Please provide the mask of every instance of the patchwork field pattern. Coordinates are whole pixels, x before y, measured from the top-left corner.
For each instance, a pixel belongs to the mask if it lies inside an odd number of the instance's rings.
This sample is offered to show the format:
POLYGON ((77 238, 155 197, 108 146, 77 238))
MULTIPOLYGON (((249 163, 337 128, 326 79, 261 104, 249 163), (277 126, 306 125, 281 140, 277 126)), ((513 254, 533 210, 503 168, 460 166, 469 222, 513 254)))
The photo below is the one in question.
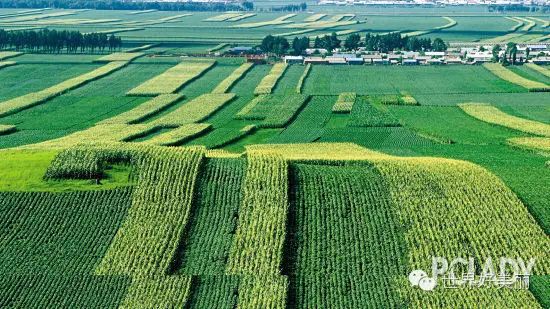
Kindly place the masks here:
MULTIPOLYGON (((0 69, 0 108, 9 111, 0 117, 0 148, 0 161, 0 220, 6 224, 0 237, 0 307, 44 308, 57 304, 67 307, 182 308, 472 308, 544 308, 548 305, 547 279, 550 274, 550 181, 548 165, 550 130, 550 97, 541 92, 546 66, 507 67, 504 73, 480 66, 415 67, 339 66, 250 64, 238 57, 180 58, 176 47, 146 46, 142 42, 136 48, 104 56, 19 54, 16 66, 0 69), (507 257, 536 258, 531 289, 500 289, 492 285, 482 289, 444 289, 442 276, 431 294, 409 285, 408 276, 413 269, 431 270, 432 256, 470 257, 478 261, 507 257), (55 95, 14 108, 13 101, 51 89, 55 95)), ((369 23, 371 16, 344 13, 285 14, 197 12, 190 15, 152 11, 129 15, 135 23, 151 28, 157 20, 178 28, 188 19, 200 25, 238 26, 241 31, 309 23, 369 23)), ((427 16, 424 32, 439 26, 441 18, 427 16)), ((76 11, 70 19, 95 19, 81 12, 76 11)), ((470 17, 453 17, 456 23, 449 32, 470 17)), ((113 11, 101 19, 118 19, 113 11)), ((499 16, 505 29, 512 23, 499 16)))

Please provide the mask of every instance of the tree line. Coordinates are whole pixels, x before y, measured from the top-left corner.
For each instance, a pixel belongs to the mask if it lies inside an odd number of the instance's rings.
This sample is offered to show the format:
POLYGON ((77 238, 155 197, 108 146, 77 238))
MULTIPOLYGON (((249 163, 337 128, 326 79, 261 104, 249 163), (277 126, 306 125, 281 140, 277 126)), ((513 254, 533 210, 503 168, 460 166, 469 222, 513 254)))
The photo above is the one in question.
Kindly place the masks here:
MULTIPOLYGON (((392 33, 381 35, 367 33, 363 38, 358 34, 351 34, 342 42, 336 33, 322 37, 315 37, 313 44, 313 48, 331 51, 337 48, 343 48, 351 51, 363 47, 369 51, 387 52, 395 50, 418 51, 443 51, 447 50, 447 45, 442 39, 437 38, 432 41, 430 38, 406 37, 402 37, 400 33, 392 33)), ((259 47, 263 52, 281 55, 285 54, 289 52, 295 55, 302 55, 311 45, 311 41, 309 37, 295 37, 290 45, 286 38, 282 37, 268 35, 262 41, 259 47)))
POLYGON ((78 31, 61 31, 44 29, 39 31, 6 31, 0 28, 0 49, 14 49, 18 51, 23 50, 34 52, 59 53, 64 52, 70 53, 83 52, 93 52, 97 51, 101 52, 107 49, 110 51, 120 49, 122 45, 122 40, 118 37, 101 33, 82 33, 78 31))
POLYGON ((252 2, 246 1, 239 3, 219 3, 197 2, 178 2, 174 1, 170 2, 144 1, 103 0, 27 0, 23 1, 19 0, 0 0, 0 8, 46 8, 69 9, 86 9, 109 10, 148 10, 153 9, 165 11, 214 11, 253 10, 254 6, 252 2))

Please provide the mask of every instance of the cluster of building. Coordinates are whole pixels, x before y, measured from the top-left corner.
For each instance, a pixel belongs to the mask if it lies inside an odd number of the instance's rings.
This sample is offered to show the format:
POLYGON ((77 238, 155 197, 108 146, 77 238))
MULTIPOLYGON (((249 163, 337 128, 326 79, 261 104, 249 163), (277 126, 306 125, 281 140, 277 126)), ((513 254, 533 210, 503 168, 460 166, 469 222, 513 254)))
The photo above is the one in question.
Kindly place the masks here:
MULTIPOLYGON (((357 53, 335 53, 329 56, 327 51, 322 49, 310 49, 306 51, 306 56, 287 56, 283 57, 284 62, 290 64, 315 64, 338 65, 431 65, 458 64, 480 64, 493 61, 494 57, 492 52, 493 46, 479 46, 477 47, 468 47, 452 48, 446 51, 436 52, 424 52, 402 51, 384 53, 362 50, 357 51, 357 53)), ((550 64, 550 44, 539 44, 533 45, 518 46, 516 54, 516 62, 521 63, 528 61, 539 64, 550 64)), ((499 57, 503 57, 505 50, 499 51, 499 57)))

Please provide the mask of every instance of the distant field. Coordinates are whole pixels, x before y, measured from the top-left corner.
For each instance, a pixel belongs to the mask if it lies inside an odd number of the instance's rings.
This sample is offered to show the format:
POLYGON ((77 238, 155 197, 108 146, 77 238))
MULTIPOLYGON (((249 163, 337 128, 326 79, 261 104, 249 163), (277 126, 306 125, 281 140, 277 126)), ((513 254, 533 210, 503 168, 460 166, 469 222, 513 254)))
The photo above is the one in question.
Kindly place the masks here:
MULTIPOLYGON (((257 43, 268 34, 279 34, 292 38, 296 30, 304 29, 309 24, 319 24, 307 34, 312 36, 341 31, 354 31, 377 33, 385 33, 395 31, 414 33, 429 31, 425 36, 434 38, 440 37, 447 41, 470 41, 491 40, 510 35, 516 36, 518 41, 525 40, 534 40, 550 34, 550 28, 543 28, 540 21, 531 29, 512 32, 511 28, 517 23, 501 15, 488 12, 482 9, 460 8, 427 9, 417 8, 411 9, 413 13, 402 14, 401 9, 391 8, 382 8, 315 6, 310 6, 312 13, 297 13, 280 23, 272 21, 285 17, 288 13, 257 12, 252 16, 239 20, 226 19, 216 22, 215 17, 219 16, 220 12, 192 12, 188 13, 153 11, 142 14, 130 14, 126 11, 97 11, 51 10, 29 14, 19 21, 0 15, 0 28, 31 28, 35 27, 62 30, 73 29, 83 32, 106 32, 115 31, 127 42, 172 42, 184 45, 183 52, 203 52, 221 42, 226 43, 244 44, 257 43), (345 13, 354 15, 349 24, 340 24, 336 23, 321 27, 319 25, 345 13), (444 16, 451 16, 458 24, 449 28, 433 32, 429 30, 445 25, 444 16), (322 12, 318 21, 309 21, 309 17, 313 16, 315 12, 322 12), (46 18, 45 14, 62 14, 58 16, 46 18), (212 46, 203 48, 204 44, 212 46)), ((5 14, 17 14, 17 10, 4 9, 5 14)))

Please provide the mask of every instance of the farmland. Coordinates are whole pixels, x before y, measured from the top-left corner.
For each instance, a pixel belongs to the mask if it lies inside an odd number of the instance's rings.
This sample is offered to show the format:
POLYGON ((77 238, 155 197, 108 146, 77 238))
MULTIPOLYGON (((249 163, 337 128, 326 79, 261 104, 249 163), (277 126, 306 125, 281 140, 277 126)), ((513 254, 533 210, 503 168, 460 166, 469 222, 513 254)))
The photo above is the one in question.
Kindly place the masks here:
POLYGON ((201 12, 58 10, 18 12, 0 8, 0 28, 31 27, 117 32, 125 43, 120 51, 66 54, 0 51, 0 238, 0 308, 388 308, 547 308, 550 304, 550 102, 548 65, 475 65, 409 66, 288 64, 270 59, 267 63, 252 63, 239 56, 223 57, 214 53, 239 44, 257 44, 266 33, 275 35, 306 30, 307 37, 336 31, 382 33, 395 31, 424 38, 440 36, 451 41, 484 41, 508 35, 547 35, 546 15, 502 14, 447 8, 436 11, 412 8, 410 16, 397 16, 398 11, 333 8, 312 5, 312 12, 201 12), (437 277, 435 291, 425 291, 409 284, 409 273, 420 268, 431 275, 432 257, 474 259, 476 277, 490 258, 497 268, 500 257, 535 261, 529 287, 508 289, 491 282, 482 287, 470 286, 447 290, 443 276, 437 277))

